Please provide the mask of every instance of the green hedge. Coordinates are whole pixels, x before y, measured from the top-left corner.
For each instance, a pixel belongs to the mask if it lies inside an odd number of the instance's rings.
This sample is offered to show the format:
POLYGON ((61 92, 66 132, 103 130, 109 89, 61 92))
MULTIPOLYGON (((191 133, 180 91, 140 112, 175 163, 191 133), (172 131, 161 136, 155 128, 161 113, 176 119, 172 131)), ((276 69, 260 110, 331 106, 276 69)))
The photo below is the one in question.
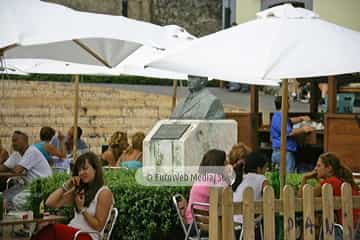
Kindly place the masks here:
MULTIPOLYGON (((137 184, 134 177, 135 172, 122 170, 118 171, 111 170, 105 172, 105 179, 107 186, 109 186, 113 193, 115 198, 115 205, 119 211, 119 216, 112 235, 112 239, 175 239, 176 237, 172 235, 179 228, 179 223, 175 209, 172 204, 172 196, 176 193, 182 193, 187 199, 189 193, 190 187, 148 187, 137 184)), ((41 180, 44 195, 47 196, 56 189, 61 186, 64 181, 70 177, 66 174, 56 174, 51 177, 41 180)), ((64 208, 59 211, 71 220, 73 213, 72 208, 64 208)), ((35 194, 35 184, 31 184, 31 193, 35 194)), ((30 205, 32 194, 29 200, 30 205)))

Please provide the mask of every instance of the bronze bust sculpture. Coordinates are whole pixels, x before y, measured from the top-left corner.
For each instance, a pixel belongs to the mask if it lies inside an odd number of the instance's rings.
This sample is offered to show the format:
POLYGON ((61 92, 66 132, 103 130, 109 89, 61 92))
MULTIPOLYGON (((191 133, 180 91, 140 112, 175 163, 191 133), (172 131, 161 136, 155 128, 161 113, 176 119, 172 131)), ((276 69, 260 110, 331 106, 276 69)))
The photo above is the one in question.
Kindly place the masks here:
POLYGON ((223 106, 219 99, 209 91, 206 87, 207 82, 207 78, 196 76, 188 75, 188 86, 189 92, 187 96, 178 103, 175 109, 170 118, 173 119, 224 119, 225 115, 223 106))

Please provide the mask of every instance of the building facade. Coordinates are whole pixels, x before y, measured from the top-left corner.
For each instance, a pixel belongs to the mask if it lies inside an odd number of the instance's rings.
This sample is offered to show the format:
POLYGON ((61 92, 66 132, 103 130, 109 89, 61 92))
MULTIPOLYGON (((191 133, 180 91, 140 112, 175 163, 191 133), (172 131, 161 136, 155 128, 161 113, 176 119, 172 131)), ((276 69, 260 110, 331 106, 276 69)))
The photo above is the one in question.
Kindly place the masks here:
POLYGON ((255 19, 256 12, 269 8, 276 5, 289 2, 295 4, 293 5, 300 6, 312 10, 320 15, 322 19, 336 24, 345 27, 358 31, 360 31, 360 0, 341 0, 343 1, 335 0, 237 0, 236 7, 237 5, 237 23, 242 23, 251 20, 255 19))

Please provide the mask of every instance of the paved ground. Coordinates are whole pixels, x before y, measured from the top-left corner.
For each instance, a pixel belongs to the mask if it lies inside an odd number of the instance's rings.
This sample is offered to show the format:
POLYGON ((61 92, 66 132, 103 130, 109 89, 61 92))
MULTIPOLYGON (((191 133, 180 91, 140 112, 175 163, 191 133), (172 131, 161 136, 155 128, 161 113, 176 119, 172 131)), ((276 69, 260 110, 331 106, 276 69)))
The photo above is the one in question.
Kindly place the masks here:
MULTIPOLYGON (((221 99, 224 104, 237 106, 245 110, 249 110, 249 103, 250 97, 249 93, 229 92, 223 88, 209 88, 211 92, 221 99)), ((139 85, 112 84, 96 84, 108 87, 112 87, 119 88, 127 90, 158 94, 172 96, 172 87, 170 86, 139 85)), ((260 111, 265 113, 274 111, 274 96, 264 94, 260 92, 259 109, 260 111)), ((309 104, 306 104, 298 102, 293 102, 295 103, 290 103, 291 105, 290 111, 299 112, 309 112, 309 104)), ((178 97, 184 96, 188 91, 186 87, 178 87, 178 97)), ((264 119, 265 123, 268 119, 264 119)))

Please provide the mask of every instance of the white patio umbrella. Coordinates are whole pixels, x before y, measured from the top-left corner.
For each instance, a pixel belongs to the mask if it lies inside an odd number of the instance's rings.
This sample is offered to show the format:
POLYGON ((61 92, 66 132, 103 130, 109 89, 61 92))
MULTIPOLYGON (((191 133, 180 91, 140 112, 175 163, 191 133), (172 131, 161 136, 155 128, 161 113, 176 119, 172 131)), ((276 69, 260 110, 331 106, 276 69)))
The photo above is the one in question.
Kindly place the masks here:
POLYGON ((48 3, 37 0, 2 0, 0 3, 0 28, 2 33, 0 37, 0 56, 2 55, 6 58, 38 58, 59 60, 85 64, 98 65, 112 67, 117 65, 130 54, 143 45, 163 49, 167 48, 168 36, 161 26, 139 21, 129 19, 124 17, 90 13, 76 11, 58 4, 48 3))
MULTIPOLYGON (((76 11, 66 7, 52 3, 48 3, 37 0, 2 0, 0 3, 0 28, 2 32, 0 39, 0 58, 38 58, 58 60, 86 64, 105 66, 110 68, 116 66, 129 55, 143 45, 160 49, 166 49, 168 40, 168 36, 162 27, 152 24, 129 19, 124 17, 90 13, 76 11)), ((78 78, 76 78, 75 87, 77 97, 78 85, 78 78)), ((77 138, 77 132, 75 127, 74 137, 77 138)))
POLYGON ((257 13, 257 19, 195 40, 189 47, 180 51, 171 51, 165 57, 148 64, 149 66, 169 70, 185 72, 196 75, 207 76, 227 80, 237 81, 249 79, 277 79, 322 76, 356 72, 360 71, 360 33, 322 20, 314 12, 301 8, 294 8, 290 3, 257 13))
MULTIPOLYGON (((360 72, 360 33, 322 20, 316 13, 300 8, 295 8, 287 4, 266 10, 257 14, 258 19, 195 40, 190 46, 183 50, 169 53, 166 57, 157 60, 149 64, 149 66, 170 70, 187 72, 195 75, 210 76, 221 79, 241 82, 242 79, 282 79, 332 75, 356 72, 360 72)), ((284 186, 285 180, 286 123, 288 110, 287 101, 287 80, 283 80, 282 128, 281 163, 281 185, 284 186)))

